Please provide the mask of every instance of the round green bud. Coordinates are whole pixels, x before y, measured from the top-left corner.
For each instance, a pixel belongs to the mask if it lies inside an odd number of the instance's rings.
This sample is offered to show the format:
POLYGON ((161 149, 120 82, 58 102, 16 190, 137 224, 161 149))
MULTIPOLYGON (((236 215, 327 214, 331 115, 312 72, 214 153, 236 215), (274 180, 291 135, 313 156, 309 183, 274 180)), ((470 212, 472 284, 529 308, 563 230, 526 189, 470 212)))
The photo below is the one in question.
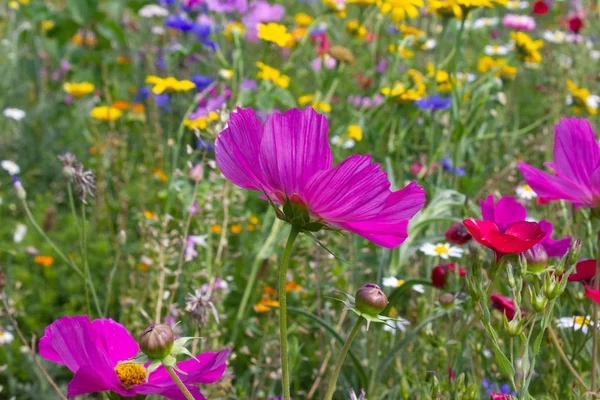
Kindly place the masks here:
POLYGON ((171 327, 161 324, 153 324, 142 333, 139 340, 140 350, 152 360, 160 360, 170 355, 174 341, 174 335, 171 327))
POLYGON ((355 298, 355 306, 360 312, 371 316, 375 316, 385 309, 388 303, 388 300, 385 294, 380 288, 380 287, 374 284, 370 283, 366 284, 357 291, 355 298))

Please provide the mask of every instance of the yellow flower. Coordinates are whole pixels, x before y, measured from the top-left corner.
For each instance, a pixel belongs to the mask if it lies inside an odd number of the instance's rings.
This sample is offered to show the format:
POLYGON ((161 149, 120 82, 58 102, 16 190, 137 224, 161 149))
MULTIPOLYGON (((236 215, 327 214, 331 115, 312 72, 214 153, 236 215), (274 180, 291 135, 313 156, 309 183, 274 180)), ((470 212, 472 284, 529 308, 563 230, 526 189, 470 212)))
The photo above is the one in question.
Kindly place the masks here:
POLYGON ((234 73, 231 69, 221 69, 219 70, 219 74, 223 79, 227 80, 229 80, 233 77, 234 73))
POLYGON ((279 302, 275 300, 267 299, 263 298, 254 306, 254 310, 259 313, 264 313, 269 311, 274 307, 279 307, 279 302))
POLYGON ((221 234, 222 230, 221 226, 217 224, 213 224, 210 229, 212 230, 210 231, 216 234, 221 234))
POLYGON ((346 11, 346 7, 345 3, 340 1, 334 0, 323 0, 324 5, 325 5, 333 12, 336 17, 342 18, 346 18, 347 14, 346 11))
POLYGON ((90 116, 95 119, 103 121, 114 121, 122 117, 123 114, 122 111, 116 108, 108 106, 100 106, 92 109, 90 113, 90 116))
POLYGON ((517 68, 513 66, 508 65, 505 59, 501 58, 495 59, 489 56, 484 56, 479 59, 477 66, 478 72, 482 73, 486 73, 492 70, 497 69, 497 70, 494 74, 495 77, 509 78, 513 78, 517 72, 517 68))
POLYGON ((298 104, 301 106, 303 106, 312 102, 314 98, 314 95, 310 95, 310 94, 308 95, 304 95, 299 97, 298 100, 298 104))
POLYGON ((567 80, 567 87, 570 93, 572 100, 573 105, 573 109, 576 114, 580 113, 584 108, 588 113, 595 116, 598 112, 598 105, 599 101, 598 96, 593 96, 588 89, 578 87, 572 80, 567 80))
POLYGON ((247 230, 251 232, 254 232, 255 230, 255 225, 247 225, 247 230))
POLYGON ((307 27, 313 22, 313 18, 307 14, 305 13, 299 13, 295 15, 295 21, 296 25, 303 27, 307 27))
POLYGON ((143 213, 144 217, 149 220, 153 220, 157 219, 157 213, 147 210, 146 209, 143 213))
POLYGON ((69 94, 76 98, 79 98, 91 93, 95 90, 95 85, 89 82, 86 81, 79 83, 70 82, 64 83, 63 88, 69 94))
POLYGON ((347 129, 347 133, 346 135, 348 139, 352 139, 358 142, 362 141, 363 137, 363 133, 361 127, 357 125, 349 125, 347 129))
POLYGON ((47 268, 53 265, 55 259, 51 256, 41 255, 39 255, 34 258, 34 262, 47 268))
POLYGON ((402 24, 397 26, 398 30, 405 36, 418 36, 416 37, 422 36, 426 33, 425 32, 416 28, 402 24))
POLYGON ((161 182, 164 183, 168 182, 168 177, 165 172, 162 169, 156 168, 151 171, 151 172, 154 177, 161 182))
POLYGON ((228 39, 232 39, 233 35, 234 34, 239 35, 243 35, 245 31, 245 27, 244 26, 241 22, 235 21, 231 22, 225 26, 224 32, 224 36, 228 38, 228 39))
POLYGON ((243 228, 242 229, 242 225, 238 224, 232 224, 230 228, 231 233, 237 235, 241 233, 243 228))
POLYGON ((517 51, 517 57, 521 60, 525 62, 537 64, 541 63, 542 59, 539 49, 543 47, 543 40, 535 40, 531 39, 528 35, 522 32, 511 32, 511 38, 515 44, 515 47, 517 51))
POLYGON ((162 78, 155 76, 148 76, 146 79, 146 83, 154 85, 151 91, 156 94, 161 94, 167 92, 183 92, 191 90, 195 88, 195 84, 188 80, 179 80, 173 77, 162 78))
POLYGON ((399 47, 394 46, 396 45, 390 44, 388 47, 389 51, 393 54, 399 54, 400 57, 404 59, 409 59, 414 57, 415 53, 411 50, 403 46, 399 47))
POLYGON ((367 31, 365 27, 361 25, 360 24, 357 20, 352 20, 347 22, 346 26, 346 30, 350 33, 354 34, 357 39, 361 39, 365 38, 368 32, 367 31))
POLYGON ((292 35, 286 31, 288 30, 284 25, 272 22, 265 24, 262 23, 258 25, 258 37, 263 40, 277 44, 280 47, 291 47, 294 41, 292 35))
POLYGON ((392 21, 396 22, 410 18, 416 18, 419 14, 418 7, 424 7, 424 3, 423 0, 378 0, 377 3, 380 9, 382 15, 390 14, 392 21))
POLYGON ((55 26, 55 22, 51 20, 43 20, 41 24, 41 27, 43 31, 48 31, 52 30, 55 26))
POLYGON ((376 3, 376 0, 347 0, 347 3, 350 4, 355 4, 361 6, 365 6, 372 5, 376 3))
POLYGON ((259 219, 255 216, 251 216, 249 220, 251 224, 256 225, 260 224, 259 223, 259 219))
POLYGON ((196 129, 203 130, 207 128, 208 124, 208 119, 205 117, 200 117, 198 118, 193 120, 187 119, 184 121, 184 124, 187 128, 192 129, 196 129))
POLYGON ((331 105, 322 101, 320 101, 318 102, 313 104, 312 107, 313 107, 315 111, 322 113, 327 113, 331 112, 332 108, 331 105))
POLYGON ((257 62, 256 65, 260 70, 257 74, 257 78, 262 80, 269 81, 280 87, 284 88, 288 88, 290 81, 289 76, 283 74, 278 70, 261 62, 257 62))

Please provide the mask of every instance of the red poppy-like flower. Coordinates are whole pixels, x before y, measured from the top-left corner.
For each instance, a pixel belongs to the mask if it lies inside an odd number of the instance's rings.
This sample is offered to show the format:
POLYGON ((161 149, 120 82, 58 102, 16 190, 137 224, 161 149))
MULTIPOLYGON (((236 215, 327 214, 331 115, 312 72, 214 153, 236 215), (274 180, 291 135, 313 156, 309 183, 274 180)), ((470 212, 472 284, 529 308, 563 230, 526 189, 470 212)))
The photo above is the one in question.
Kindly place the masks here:
POLYGON ((582 260, 577 263, 575 272, 568 276, 568 282, 590 282, 594 277, 596 273, 596 259, 589 259, 587 260, 582 260))
MULTIPOLYGON (((435 267, 432 271, 431 276, 431 280, 434 287, 441 289, 445 288, 446 280, 446 274, 449 270, 449 273, 454 273, 455 269, 455 263, 440 265, 435 267)), ((466 276, 467 271, 458 265, 458 273, 460 277, 466 276)))
POLYGON ((585 298, 586 297, 590 299, 599 304, 600 304, 600 290, 595 290, 591 287, 588 285, 584 285, 586 290, 585 298))
MULTIPOLYGON (((501 312, 506 315, 507 319, 511 321, 515 318, 515 307, 514 302, 510 299, 506 297, 496 293, 491 295, 490 299, 493 307, 501 312)), ((523 310, 521 310, 521 315, 524 316, 523 310)))
POLYGON ((446 231, 445 236, 446 239, 449 243, 457 245, 463 245, 468 242, 473 238, 466 228, 463 224, 459 222, 454 224, 446 231))
POLYGON ((495 222, 489 221, 475 220, 473 217, 463 221, 464 224, 476 241, 494 251, 497 263, 505 254, 518 254, 528 250, 544 239, 545 234, 537 222, 518 221, 511 224, 502 232, 495 222))
POLYGON ((537 15, 542 15, 546 14, 549 10, 549 8, 548 4, 544 1, 539 0, 534 2, 533 7, 533 13, 537 15))
POLYGON ((577 34, 582 29, 584 25, 583 20, 578 16, 577 15, 570 17, 568 20, 569 31, 577 34))

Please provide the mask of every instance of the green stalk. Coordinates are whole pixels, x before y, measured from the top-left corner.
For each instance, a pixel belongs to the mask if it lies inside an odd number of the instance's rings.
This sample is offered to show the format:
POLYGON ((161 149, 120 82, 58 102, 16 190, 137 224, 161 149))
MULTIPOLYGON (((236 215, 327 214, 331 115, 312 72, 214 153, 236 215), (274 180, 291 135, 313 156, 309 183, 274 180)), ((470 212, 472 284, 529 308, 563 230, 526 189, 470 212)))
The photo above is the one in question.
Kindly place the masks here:
POLYGON ((335 369, 331 378, 325 398, 327 400, 331 400, 335 392, 337 381, 343 365, 344 360, 352 342, 355 336, 362 324, 365 319, 361 316, 359 316, 342 349, 339 356, 336 364, 335 369))
POLYGON ((283 396, 284 400, 290 400, 289 367, 287 344, 287 310, 286 287, 286 279, 290 255, 294 242, 300 230, 297 226, 292 225, 285 247, 282 263, 279 272, 279 301, 280 305, 279 309, 280 313, 280 332, 281 354, 282 376, 283 396))
POLYGON ((187 400, 195 400, 193 396, 189 391, 181 380, 174 371, 172 367, 168 366, 165 365, 165 367, 171 377, 180 390, 187 400))
MULTIPOLYGON (((592 329, 593 333, 592 340, 592 356, 591 387, 591 392, 596 392, 596 385, 597 381, 596 377, 597 373, 598 341, 598 303, 593 302, 592 329)), ((596 271, 594 281, 594 290, 598 291, 600 287, 600 231, 598 231, 597 240, 598 247, 597 250, 597 254, 596 271)))

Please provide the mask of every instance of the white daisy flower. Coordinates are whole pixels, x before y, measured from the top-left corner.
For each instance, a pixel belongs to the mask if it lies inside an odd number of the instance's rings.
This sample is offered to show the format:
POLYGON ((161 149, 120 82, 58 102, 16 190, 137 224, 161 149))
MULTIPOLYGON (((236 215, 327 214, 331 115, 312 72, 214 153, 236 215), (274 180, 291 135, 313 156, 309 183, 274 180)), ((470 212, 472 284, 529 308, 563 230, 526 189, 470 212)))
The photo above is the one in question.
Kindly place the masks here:
MULTIPOLYGON (((399 279, 395 277, 391 276, 389 277, 384 277, 382 283, 383 287, 398 287, 402 286, 405 282, 405 280, 399 279)), ((419 293, 424 293, 424 286, 420 284, 412 285, 411 289, 419 293)))
POLYGON ((576 331, 581 330, 582 333, 587 334, 589 325, 592 325, 590 316, 582 317, 584 316, 574 316, 570 317, 563 317, 559 318, 556 322, 556 327, 564 329, 572 329, 576 331))
POLYGON ((434 244, 430 243, 426 243, 420 247, 420 251, 426 254, 426 255, 439 257, 445 260, 447 259, 457 257, 455 258, 461 257, 464 250, 461 248, 453 246, 447 243, 440 243, 434 244))
POLYGON ((11 177, 20 173, 20 167, 14 162, 10 160, 3 160, 0 164, 1 168, 8 172, 11 177))
POLYGON ((495 26, 499 24, 499 18, 495 17, 491 18, 480 18, 474 21, 473 26, 472 24, 473 29, 480 29, 486 27, 490 27, 495 26))
POLYGON ((27 232, 27 225, 18 223, 17 226, 13 235, 13 239, 15 243, 19 243, 22 242, 27 232))
POLYGON ((138 11, 138 15, 144 18, 165 17, 169 15, 169 10, 158 5, 153 4, 149 4, 144 6, 138 11))
POLYGON ((400 330, 401 332, 405 332, 407 327, 410 326, 410 321, 404 319, 400 317, 396 317, 396 320, 392 321, 388 321, 386 322, 388 323, 383 325, 383 330, 387 332, 391 332, 392 334, 396 334, 396 330, 400 330), (392 326, 387 325, 387 324, 391 324, 392 326))
POLYGON ((342 148, 346 149, 350 149, 354 147, 356 144, 355 140, 351 139, 347 139, 349 140, 344 141, 342 145, 342 148))
POLYGON ((495 45, 487 45, 484 47, 484 51, 486 55, 505 55, 510 52, 511 48, 509 46, 495 45))
POLYGON ((591 95, 587 97, 586 101, 586 105, 591 108, 595 110, 597 110, 599 106, 600 102, 600 97, 596 95, 591 95))
POLYGON ((524 9, 528 8, 529 7, 529 3, 525 1, 514 0, 510 0, 512 1, 509 1, 506 7, 511 10, 524 9))
POLYGON ((426 50, 430 50, 435 48, 437 44, 437 41, 434 39, 427 39, 423 45, 422 44, 422 49, 426 50))
POLYGON ((25 111, 15 108, 7 108, 3 111, 3 115, 8 118, 18 121, 22 120, 26 115, 25 111))
POLYGON ((537 197, 537 195, 529 185, 524 185, 517 187, 516 192, 517 197, 521 200, 529 200, 533 199, 537 197))
POLYGON ((559 44, 564 42, 566 38, 566 34, 563 32, 559 30, 554 31, 546 30, 545 30, 542 35, 544 40, 548 42, 555 43, 559 44))
POLYGON ((4 345, 5 344, 10 344, 14 339, 14 338, 13 334, 5 330, 0 329, 0 346, 4 345))

